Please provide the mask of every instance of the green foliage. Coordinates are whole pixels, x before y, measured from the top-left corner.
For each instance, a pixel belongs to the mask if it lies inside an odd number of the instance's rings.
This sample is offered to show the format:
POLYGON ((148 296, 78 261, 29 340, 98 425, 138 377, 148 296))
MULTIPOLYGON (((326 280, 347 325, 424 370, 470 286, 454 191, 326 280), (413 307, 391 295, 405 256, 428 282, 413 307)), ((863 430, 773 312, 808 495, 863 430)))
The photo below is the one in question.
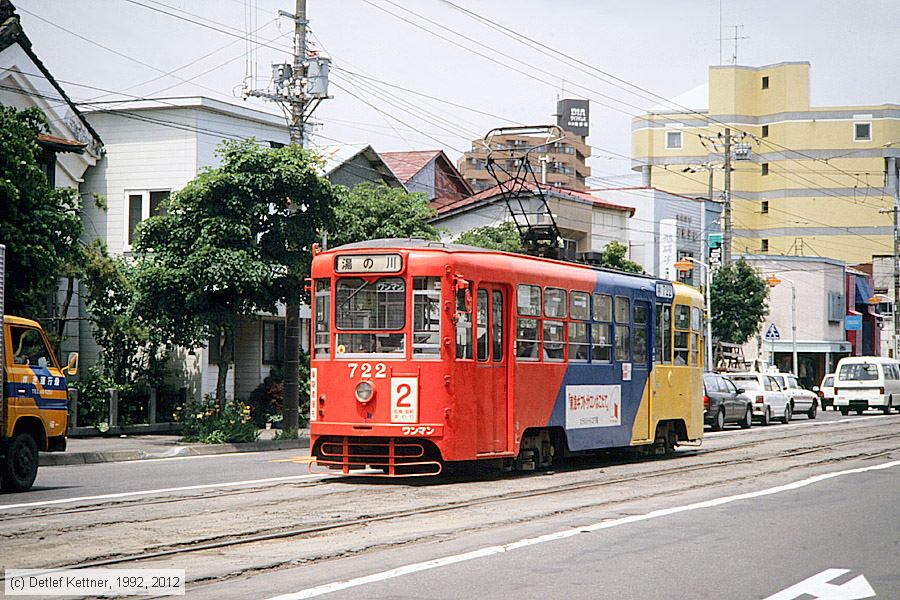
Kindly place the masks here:
POLYGON ((299 434, 298 430, 290 429, 287 429, 276 432, 276 433, 273 439, 277 441, 282 440, 294 440, 299 439, 299 434))
MULTIPOLYGON (((262 429, 268 423, 281 423, 283 400, 283 373, 281 367, 273 367, 269 374, 259 386, 251 392, 247 402, 251 409, 252 418, 255 424, 262 429)), ((301 426, 307 426, 309 417, 309 377, 310 373, 309 356, 300 349, 300 357, 298 382, 299 392, 299 421, 301 426)))
POLYGON ((437 229, 427 222, 437 214, 430 206, 427 196, 421 193, 410 193, 398 188, 393 188, 382 183, 378 184, 364 183, 344 192, 342 199, 335 207, 335 227, 329 230, 329 245, 333 247, 349 243, 385 238, 407 238, 411 237, 438 240, 439 236, 437 229))
POLYGON ((643 268, 639 264, 632 261, 627 258, 628 248, 627 246, 614 240, 608 243, 601 252, 601 266, 604 267, 632 273, 643 273, 643 268))
POLYGON ((724 342, 742 344, 758 333, 760 325, 769 312, 767 301, 769 290, 765 280, 757 270, 742 258, 731 265, 720 267, 716 273, 710 290, 711 302, 713 337, 724 342))
POLYGON ((225 375, 231 361, 230 350, 236 316, 275 311, 277 302, 294 303, 304 299, 304 278, 309 272, 312 244, 319 239, 322 229, 331 227, 337 191, 318 171, 317 158, 295 145, 266 150, 252 141, 226 142, 219 149, 223 166, 204 170, 182 190, 170 196, 166 214, 149 218, 139 226, 134 246, 139 258, 134 274, 135 310, 147 320, 159 337, 179 346, 200 347, 209 339, 225 339, 221 346, 217 398, 223 404, 225 375))
POLYGON ((47 299, 57 288, 59 278, 67 274, 70 265, 78 264, 80 255, 79 241, 83 228, 80 216, 81 203, 76 191, 70 188, 52 189, 39 163, 42 152, 37 142, 37 134, 48 131, 46 119, 40 111, 32 108, 21 111, 11 107, 0 106, 0 239, 6 246, 6 309, 8 313, 40 319, 47 316, 47 299))
POLYGON ((461 234, 457 239, 457 243, 469 245, 487 249, 516 253, 520 253, 524 251, 520 235, 514 223, 508 221, 496 226, 489 225, 475 228, 461 234))
POLYGON ((250 408, 246 404, 236 401, 227 402, 221 407, 214 398, 207 396, 200 402, 186 407, 182 418, 183 428, 183 441, 213 444, 249 442, 257 441, 258 431, 250 416, 250 408))
POLYGON ((142 313, 136 308, 134 283, 136 268, 131 261, 120 257, 111 257, 98 240, 84 250, 85 261, 82 279, 84 300, 89 312, 94 337, 102 349, 99 356, 99 365, 116 386, 142 383, 159 389, 163 385, 164 367, 168 357, 165 347, 165 340, 159 331, 151 327, 142 313))

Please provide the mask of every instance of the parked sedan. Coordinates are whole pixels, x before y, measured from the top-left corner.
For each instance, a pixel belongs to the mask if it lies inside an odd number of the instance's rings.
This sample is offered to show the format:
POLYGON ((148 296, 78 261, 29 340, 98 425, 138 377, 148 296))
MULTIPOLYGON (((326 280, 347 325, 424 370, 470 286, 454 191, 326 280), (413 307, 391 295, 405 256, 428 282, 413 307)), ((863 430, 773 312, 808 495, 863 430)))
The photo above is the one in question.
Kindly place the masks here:
POLYGON ((753 415, 752 403, 749 397, 744 394, 744 390, 738 387, 724 376, 714 373, 704 373, 704 416, 705 424, 710 425, 715 432, 722 429, 726 423, 738 423, 742 429, 751 427, 753 415))
POLYGON ((813 388, 813 391, 819 396, 822 410, 826 410, 830 406, 834 406, 834 397, 835 393, 834 386, 834 374, 827 374, 824 377, 820 385, 813 388))
POLYGON ((783 374, 780 373, 772 375, 781 386, 784 391, 788 396, 792 404, 792 414, 797 415, 805 412, 809 419, 815 419, 817 415, 818 401, 818 396, 812 391, 803 388, 797 379, 793 374, 783 374))
POLYGON ((726 376, 738 387, 746 389, 746 394, 753 398, 753 417, 764 425, 769 425, 776 416, 784 423, 788 423, 792 415, 791 404, 788 395, 784 393, 777 381, 772 375, 756 372, 746 372, 742 373, 730 373, 726 376))

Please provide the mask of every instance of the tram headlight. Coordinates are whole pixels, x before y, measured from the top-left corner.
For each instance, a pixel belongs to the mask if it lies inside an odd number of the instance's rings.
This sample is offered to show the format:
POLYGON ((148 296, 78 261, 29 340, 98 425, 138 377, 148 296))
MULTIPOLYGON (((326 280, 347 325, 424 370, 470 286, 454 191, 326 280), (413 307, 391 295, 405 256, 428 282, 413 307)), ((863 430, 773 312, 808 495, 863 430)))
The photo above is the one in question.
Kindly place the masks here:
POLYGON ((375 391, 374 387, 369 381, 363 381, 358 383, 355 389, 355 393, 357 401, 363 404, 367 403, 374 397, 375 391))

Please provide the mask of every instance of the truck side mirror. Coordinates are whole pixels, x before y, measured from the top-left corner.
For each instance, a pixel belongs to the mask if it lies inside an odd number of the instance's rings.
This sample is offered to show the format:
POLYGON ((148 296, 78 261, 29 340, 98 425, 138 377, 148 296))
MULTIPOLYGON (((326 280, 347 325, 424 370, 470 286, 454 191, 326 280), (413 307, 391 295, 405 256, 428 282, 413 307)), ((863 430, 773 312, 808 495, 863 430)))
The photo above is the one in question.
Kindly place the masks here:
POLYGON ((73 376, 77 375, 78 370, 79 354, 78 352, 70 352, 68 358, 67 364, 62 370, 63 373, 68 376, 73 376))

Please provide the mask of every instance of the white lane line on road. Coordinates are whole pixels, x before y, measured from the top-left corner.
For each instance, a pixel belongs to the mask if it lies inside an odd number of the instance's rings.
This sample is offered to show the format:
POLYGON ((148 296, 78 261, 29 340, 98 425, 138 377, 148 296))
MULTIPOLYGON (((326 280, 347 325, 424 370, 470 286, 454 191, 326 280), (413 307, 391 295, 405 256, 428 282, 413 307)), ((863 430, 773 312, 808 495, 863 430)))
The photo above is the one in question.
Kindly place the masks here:
MULTIPOLYGON (((830 421, 789 422, 790 429, 807 427, 828 426, 874 419, 879 419, 896 418, 896 415, 870 415, 866 416, 859 416, 830 421)), ((749 430, 739 429, 726 430, 717 432, 704 432, 703 437, 719 437, 717 436, 740 434, 749 431, 769 430, 776 431, 783 427, 785 424, 774 424, 776 425, 763 428, 761 425, 756 425, 749 430)))
POLYGON ((577 535, 690 511, 714 507, 735 502, 794 490, 841 476, 891 468, 900 465, 899 460, 871 466, 818 475, 802 480, 762 490, 717 498, 710 500, 664 509, 655 510, 641 515, 636 515, 603 521, 587 526, 564 530, 532 538, 527 538, 506 544, 486 547, 465 553, 417 563, 370 575, 331 583, 269 598, 269 600, 297 600, 319 596, 346 589, 361 586, 453 564, 500 554, 521 548, 572 537, 577 535))
POLYGON ((0 505, 0 510, 5 510, 19 508, 29 508, 87 501, 115 499, 131 497, 185 491, 224 487, 235 487, 265 483, 271 483, 302 480, 327 477, 327 474, 304 474, 306 475, 288 476, 208 484, 137 491, 78 497, 4 505, 0 505))

